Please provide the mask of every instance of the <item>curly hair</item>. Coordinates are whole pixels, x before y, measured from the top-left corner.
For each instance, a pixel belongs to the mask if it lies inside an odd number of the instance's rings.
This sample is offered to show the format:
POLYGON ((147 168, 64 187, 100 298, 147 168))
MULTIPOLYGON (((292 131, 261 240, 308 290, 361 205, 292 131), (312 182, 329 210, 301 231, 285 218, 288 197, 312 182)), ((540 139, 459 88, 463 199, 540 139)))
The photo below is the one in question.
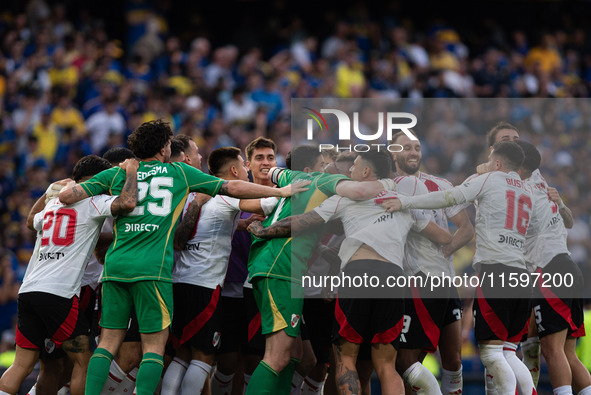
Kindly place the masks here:
POLYGON ((89 155, 80 159, 75 166, 73 170, 72 176, 74 181, 78 182, 82 179, 86 177, 90 177, 95 175, 107 169, 111 169, 111 163, 107 160, 98 156, 94 155, 89 155))
POLYGON ((173 134, 169 123, 161 119, 143 122, 128 138, 128 145, 138 159, 144 159, 152 157, 165 147, 171 139, 173 134))

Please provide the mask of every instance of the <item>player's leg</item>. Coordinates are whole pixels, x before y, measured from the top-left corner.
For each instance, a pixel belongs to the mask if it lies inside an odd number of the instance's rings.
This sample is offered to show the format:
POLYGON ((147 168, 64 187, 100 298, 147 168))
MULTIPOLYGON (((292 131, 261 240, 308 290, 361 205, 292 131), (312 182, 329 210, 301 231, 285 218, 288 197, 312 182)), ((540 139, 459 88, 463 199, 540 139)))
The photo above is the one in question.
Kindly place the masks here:
POLYGON ((143 355, 137 375, 136 388, 137 395, 153 395, 161 378, 164 366, 163 357, 169 334, 173 311, 173 292, 172 283, 157 281, 139 281, 131 284, 130 290, 134 303, 141 339, 143 355))
POLYGON ((221 332, 224 338, 216 355, 216 365, 214 373, 211 380, 212 394, 216 395, 221 394, 231 394, 236 372, 242 359, 240 351, 241 329, 246 330, 245 320, 244 303, 243 297, 228 297, 222 296, 221 301, 221 332))
POLYGON ((453 289, 452 297, 449 299, 443 324, 441 328, 440 339, 438 346, 441 358, 442 371, 441 378, 441 391, 444 395, 461 394, 463 387, 462 364, 461 358, 462 338, 462 303, 457 293, 457 290, 453 289))
POLYGON ((310 334, 307 328, 305 319, 303 319, 301 333, 301 339, 302 355, 301 360, 297 365, 292 380, 292 394, 299 394, 300 392, 305 378, 316 365, 317 360, 310 340, 310 334))
POLYGON ((100 318, 101 334, 99 343, 92 356, 89 363, 86 384, 86 393, 89 395, 96 395, 100 394, 104 386, 108 376, 112 361, 125 337, 128 326, 130 314, 133 304, 133 299, 130 291, 131 283, 126 283, 107 281, 102 284, 101 293, 101 314, 100 318))
POLYGON ((580 394, 584 391, 591 391, 591 375, 585 366, 579 359, 575 350, 577 338, 572 337, 568 337, 564 348, 567 359, 572 372, 572 380, 573 378, 572 386, 576 393, 580 394))
POLYGON ((132 311, 126 335, 112 364, 109 373, 109 377, 103 390, 113 394, 124 394, 131 393, 135 387, 138 368, 142 358, 141 340, 135 311, 132 311))
POLYGON ((204 387, 209 379, 209 377, 215 358, 215 353, 211 351, 208 352, 197 348, 192 345, 191 348, 191 360, 183 379, 182 383, 181 392, 186 393, 191 393, 197 391, 197 393, 202 393, 204 387))
POLYGON ((333 345, 333 350, 335 354, 336 363, 335 368, 335 377, 337 390, 339 394, 357 394, 361 393, 361 385, 356 368, 356 361, 360 345, 358 344, 349 342, 342 338, 333 345))
POLYGON ((290 281, 262 277, 254 281, 253 288, 254 294, 261 316, 262 333, 266 336, 265 353, 262 360, 253 373, 246 394, 275 393, 277 386, 288 378, 287 389, 291 387, 291 375, 295 369, 296 360, 292 359, 292 349, 300 330, 300 324, 303 306, 303 298, 292 298, 292 285, 290 281), (283 381, 279 378, 280 372, 288 368, 283 374, 283 381))
POLYGON ((62 346, 67 355, 73 362, 73 368, 70 383, 70 390, 72 395, 80 395, 84 394, 88 365, 92 354, 90 346, 90 337, 87 335, 80 335, 64 342, 62 346))
POLYGON ((253 373, 261 361, 265 351, 265 338, 262 333, 262 328, 261 315, 256 302, 252 288, 243 287, 244 303, 244 311, 246 314, 244 326, 241 326, 242 330, 241 340, 242 338, 241 349, 243 354, 244 382, 243 392, 245 392, 251 377, 253 373))
POLYGON ((384 344, 380 343, 373 343, 371 352, 373 365, 380 381, 383 394, 402 394, 404 391, 404 385, 402 379, 395 369, 395 364, 397 352, 394 346, 389 343, 384 344))
POLYGON ((362 395, 371 395, 371 379, 374 371, 374 367, 371 358, 371 345, 368 343, 361 344, 356 363, 356 368, 360 382, 361 390, 362 395))
POLYGON ((61 387, 61 380, 64 368, 64 361, 67 357, 64 355, 63 357, 55 359, 45 359, 41 355, 39 374, 35 386, 36 390, 36 394, 42 395, 40 394, 56 393, 61 387))
POLYGON ((556 388, 567 385, 571 386, 572 378, 571 369, 565 353, 565 346, 567 335, 567 330, 566 328, 560 331, 541 337, 542 352, 548 366, 550 381, 552 385, 552 388, 556 388))
POLYGON ((17 344, 16 347, 14 363, 6 370, 0 379, 0 391, 9 394, 16 394, 25 378, 31 373, 39 357, 39 349, 27 349, 22 347, 17 344))
POLYGON ((538 334, 535 315, 533 309, 532 311, 529 327, 528 337, 525 341, 521 343, 521 347, 523 356, 523 362, 529 370, 536 388, 538 383, 540 374, 540 365, 541 343, 538 334))

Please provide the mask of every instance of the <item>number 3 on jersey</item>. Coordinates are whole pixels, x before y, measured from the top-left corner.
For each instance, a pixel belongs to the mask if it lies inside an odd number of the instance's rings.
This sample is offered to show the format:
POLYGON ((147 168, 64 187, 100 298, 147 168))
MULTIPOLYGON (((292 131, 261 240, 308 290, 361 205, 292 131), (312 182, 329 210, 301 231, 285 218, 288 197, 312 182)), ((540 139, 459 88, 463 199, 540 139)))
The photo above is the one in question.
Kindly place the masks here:
POLYGON ((150 182, 138 182, 138 204, 134 210, 129 215, 144 215, 144 210, 146 206, 150 214, 158 216, 166 216, 170 214, 171 210, 173 196, 170 190, 165 188, 173 186, 173 178, 169 177, 155 177, 150 180, 150 182), (160 201, 150 201, 145 205, 140 205, 148 195, 152 198, 160 201))
POLYGON ((530 212, 532 208, 532 203, 530 197, 524 194, 519 195, 517 199, 517 218, 515 222, 515 205, 516 198, 515 191, 507 190, 506 193, 507 207, 507 211, 505 223, 505 229, 512 230, 516 228, 520 234, 525 235, 526 233, 530 217, 530 212))

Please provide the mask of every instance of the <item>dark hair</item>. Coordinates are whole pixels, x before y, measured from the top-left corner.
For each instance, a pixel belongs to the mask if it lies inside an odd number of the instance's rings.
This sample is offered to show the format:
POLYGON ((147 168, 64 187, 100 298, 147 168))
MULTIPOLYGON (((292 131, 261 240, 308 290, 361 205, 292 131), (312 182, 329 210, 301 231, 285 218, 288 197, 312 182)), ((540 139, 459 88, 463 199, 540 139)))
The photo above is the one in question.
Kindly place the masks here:
POLYGON ((135 156, 131 150, 127 148, 121 147, 115 147, 111 148, 103 154, 102 158, 110 162, 112 166, 116 166, 120 163, 126 160, 126 159, 135 158, 135 156))
POLYGON ((79 182, 82 178, 95 175, 103 171, 112 167, 110 162, 105 159, 95 155, 89 155, 85 156, 78 161, 73 170, 72 175, 74 181, 79 182))
POLYGON ((504 121, 499 121, 487 134, 487 138, 488 144, 490 147, 494 146, 496 138, 497 133, 501 130, 504 129, 508 129, 513 130, 519 133, 519 131, 517 127, 509 123, 504 121))
POLYGON ((171 161, 176 161, 181 153, 185 152, 185 149, 183 143, 179 140, 175 138, 174 137, 171 141, 171 161))
POLYGON ((540 167, 541 160, 541 156, 539 152, 536 147, 532 144, 528 142, 521 140, 516 140, 515 143, 520 146, 523 150, 525 156, 521 167, 530 172, 532 172, 540 167))
POLYGON ((189 136, 182 134, 178 134, 172 138, 173 141, 177 141, 182 144, 183 149, 181 150, 186 153, 189 148, 190 150, 190 142, 193 141, 189 136))
POLYGON ((208 159, 208 167, 211 174, 217 176, 221 175, 222 172, 227 164, 231 161, 238 160, 238 157, 241 153, 241 149, 234 147, 221 147, 211 152, 208 159))
POLYGON ((390 154, 387 150, 381 150, 374 149, 364 152, 358 152, 358 156, 359 156, 364 160, 368 162, 373 166, 375 174, 378 179, 389 178, 392 167, 392 158, 390 154))
POLYGON ((246 160, 251 161, 254 150, 262 148, 271 148, 275 154, 276 150, 276 144, 270 139, 263 137, 258 137, 252 141, 247 145, 245 150, 246 152, 246 160))
POLYGON ((317 160, 321 153, 317 147, 309 145, 303 145, 295 148, 287 154, 286 161, 287 167, 291 170, 302 171, 307 167, 313 168, 317 160))
POLYGON ((502 158, 505 164, 505 166, 508 170, 517 171, 520 169, 524 160, 524 152, 522 148, 517 143, 509 141, 501 141, 493 145, 493 150, 492 155, 498 156, 502 158))
POLYGON ((173 136, 173 133, 168 122, 159 119, 142 123, 128 138, 128 144, 132 151, 133 151, 137 158, 144 159, 155 156, 162 149, 166 146, 173 136))

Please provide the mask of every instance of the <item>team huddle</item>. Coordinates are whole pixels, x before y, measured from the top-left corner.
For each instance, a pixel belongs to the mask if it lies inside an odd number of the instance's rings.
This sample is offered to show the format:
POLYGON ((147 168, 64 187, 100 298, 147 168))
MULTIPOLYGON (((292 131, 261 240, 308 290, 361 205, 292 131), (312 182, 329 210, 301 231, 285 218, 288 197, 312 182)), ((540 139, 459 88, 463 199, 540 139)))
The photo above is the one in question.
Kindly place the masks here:
POLYGON ((231 394, 238 384, 246 394, 370 394, 370 376, 376 371, 383 394, 462 394, 463 386, 461 353, 463 304, 455 287, 358 288, 341 286, 334 296, 321 287, 302 287, 304 275, 374 276, 381 279, 405 276, 431 277, 455 275, 452 254, 477 237, 473 266, 480 279, 473 301, 474 331, 485 373, 487 394, 535 395, 540 369, 540 351, 545 356, 554 393, 591 395, 591 376, 575 354, 576 338, 584 336, 581 271, 570 258, 566 243, 566 229, 574 220, 555 189, 547 185, 539 170, 541 157, 534 145, 520 140, 517 128, 502 121, 489 132, 490 160, 476 169, 477 173, 456 187, 444 179, 421 172, 421 142, 400 131, 390 142, 404 148, 399 152, 324 153, 311 146, 295 146, 286 158, 287 169, 277 167, 274 141, 258 137, 246 147, 245 158, 237 147, 216 148, 208 158, 209 175, 200 171, 201 157, 194 142, 185 135, 174 136, 167 122, 153 121, 140 125, 128 138, 129 149, 114 148, 101 158, 93 155, 80 159, 70 178, 53 183, 31 209, 26 226, 38 233, 35 248, 19 293, 15 361, 0 379, 0 394, 14 394, 39 360, 40 370, 36 385, 28 393, 117 394, 231 394), (541 283, 500 287, 493 278, 522 278, 533 274, 573 278, 568 286, 549 287, 541 283), (441 382, 421 363, 427 354, 438 350, 441 357, 441 382), (477 210, 473 225, 466 208, 473 203, 477 210), (515 354, 521 343, 524 359, 515 354), (456 229, 452 235, 448 225, 451 220, 456 229))

